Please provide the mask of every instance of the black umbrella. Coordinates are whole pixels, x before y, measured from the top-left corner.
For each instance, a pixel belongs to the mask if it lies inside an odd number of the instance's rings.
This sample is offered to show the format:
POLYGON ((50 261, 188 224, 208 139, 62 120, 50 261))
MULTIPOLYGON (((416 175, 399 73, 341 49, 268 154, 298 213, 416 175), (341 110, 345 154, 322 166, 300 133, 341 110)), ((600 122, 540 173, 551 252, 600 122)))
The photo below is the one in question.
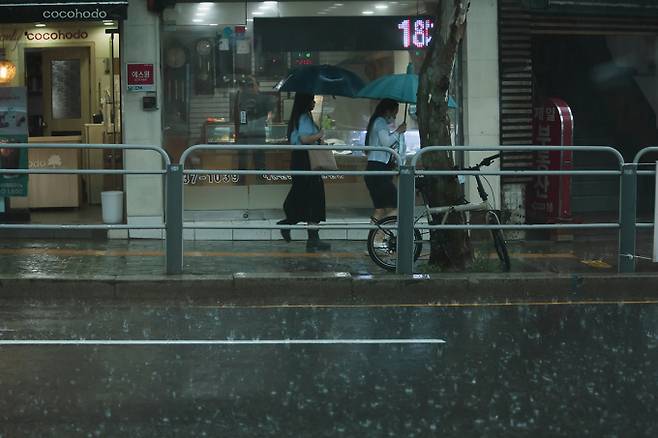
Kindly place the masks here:
POLYGON ((302 92, 309 94, 354 97, 365 84, 356 74, 346 69, 335 66, 323 64, 324 65, 313 65, 300 67, 292 71, 287 78, 284 79, 275 86, 276 91, 302 92))

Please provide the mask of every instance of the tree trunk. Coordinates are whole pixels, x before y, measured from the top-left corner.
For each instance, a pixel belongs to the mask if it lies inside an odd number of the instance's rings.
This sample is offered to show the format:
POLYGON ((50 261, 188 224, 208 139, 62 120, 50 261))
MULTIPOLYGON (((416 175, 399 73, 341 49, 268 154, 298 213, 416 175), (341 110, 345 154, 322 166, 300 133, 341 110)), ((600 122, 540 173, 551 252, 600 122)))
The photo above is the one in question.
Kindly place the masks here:
MULTIPOLYGON (((456 57, 465 28, 467 14, 470 2, 461 0, 438 0, 435 23, 432 38, 419 74, 419 85, 417 97, 417 110, 421 147, 444 145, 451 145, 450 122, 448 115, 448 94, 456 57)), ((431 250, 429 264, 448 270, 463 270, 472 260, 472 250, 466 230, 431 230, 431 250)), ((425 185, 430 206, 442 206, 460 204, 463 197, 461 189, 456 176, 427 176, 425 185)), ((444 170, 455 168, 451 152, 435 152, 424 155, 421 162, 423 169, 444 170)), ((462 215, 451 214, 446 223, 463 223, 462 215)), ((433 222, 440 223, 442 216, 435 216, 433 222)))

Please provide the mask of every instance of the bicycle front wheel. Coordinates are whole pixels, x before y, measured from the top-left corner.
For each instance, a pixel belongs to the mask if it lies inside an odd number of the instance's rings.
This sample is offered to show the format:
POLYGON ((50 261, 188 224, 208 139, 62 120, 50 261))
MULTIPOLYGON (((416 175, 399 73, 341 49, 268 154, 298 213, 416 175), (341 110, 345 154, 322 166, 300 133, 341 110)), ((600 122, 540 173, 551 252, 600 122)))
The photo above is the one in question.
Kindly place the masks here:
MULTIPOLYGON (((501 267, 504 272, 509 272, 511 268, 511 264, 507 248, 507 245, 503 233, 501 229, 491 229, 491 233, 493 240, 495 249, 501 264, 501 267)), ((488 215, 488 223, 492 225, 500 225, 500 221, 495 213, 490 212, 488 215)))
MULTIPOLYGON (((390 216, 382 219, 378 222, 379 228, 370 230, 367 241, 368 252, 372 260, 379 266, 386 270, 395 272, 397 264, 397 228, 382 228, 382 226, 393 226, 397 227, 397 216, 390 216)), ((414 261, 416 261, 420 255, 422 248, 422 236, 418 230, 414 228, 414 261)))

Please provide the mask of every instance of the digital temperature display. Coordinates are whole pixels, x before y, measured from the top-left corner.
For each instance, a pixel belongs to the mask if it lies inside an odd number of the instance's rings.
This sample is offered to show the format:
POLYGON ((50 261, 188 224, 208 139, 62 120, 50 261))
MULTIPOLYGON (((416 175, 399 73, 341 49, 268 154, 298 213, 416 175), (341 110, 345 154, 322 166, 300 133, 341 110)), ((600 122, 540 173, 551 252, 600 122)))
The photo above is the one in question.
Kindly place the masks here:
POLYGON ((398 24, 398 28, 402 33, 403 48, 416 48, 420 49, 425 48, 429 45, 432 37, 432 31, 435 23, 430 19, 406 19, 398 24))
POLYGON ((254 33, 257 50, 273 52, 318 51, 351 51, 424 49, 430 44, 434 27, 434 19, 430 16, 387 16, 353 17, 335 16, 333 17, 301 17, 267 18, 255 17, 254 22, 254 33))

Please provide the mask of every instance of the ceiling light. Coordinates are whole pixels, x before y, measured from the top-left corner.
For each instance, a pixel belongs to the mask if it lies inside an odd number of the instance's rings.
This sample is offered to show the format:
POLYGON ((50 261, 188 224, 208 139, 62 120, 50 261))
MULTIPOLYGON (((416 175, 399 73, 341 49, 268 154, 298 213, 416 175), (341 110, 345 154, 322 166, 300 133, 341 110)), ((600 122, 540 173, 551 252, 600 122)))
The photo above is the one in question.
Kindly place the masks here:
POLYGON ((273 7, 277 6, 278 2, 276 1, 265 1, 264 0, 263 5, 269 7, 273 7))
POLYGON ((375 9, 388 9, 388 5, 382 4, 377 4, 376 6, 375 4, 375 9))
POLYGON ((13 80, 16 75, 16 65, 12 61, 5 59, 5 53, 4 48, 0 50, 0 84, 4 84, 9 83, 13 80))
POLYGON ((252 15, 264 15, 264 12, 262 11, 254 11, 253 10, 252 15))
POLYGON ((46 27, 46 24, 41 23, 37 23, 36 25, 35 23, 35 27, 46 27))
POLYGON ((192 19, 192 22, 196 23, 200 23, 204 21, 201 19, 194 18, 196 19, 192 19))
POLYGON ((345 4, 341 3, 334 3, 334 6, 339 7, 343 6, 345 4))
POLYGON ((103 22, 103 25, 107 26, 111 26, 115 24, 112 22, 103 22))
POLYGON ((370 10, 364 10, 366 11, 362 11, 362 15, 370 15, 374 14, 374 12, 370 10))
POLYGON ((207 25, 212 26, 217 26, 220 24, 216 23, 210 23, 207 25))

